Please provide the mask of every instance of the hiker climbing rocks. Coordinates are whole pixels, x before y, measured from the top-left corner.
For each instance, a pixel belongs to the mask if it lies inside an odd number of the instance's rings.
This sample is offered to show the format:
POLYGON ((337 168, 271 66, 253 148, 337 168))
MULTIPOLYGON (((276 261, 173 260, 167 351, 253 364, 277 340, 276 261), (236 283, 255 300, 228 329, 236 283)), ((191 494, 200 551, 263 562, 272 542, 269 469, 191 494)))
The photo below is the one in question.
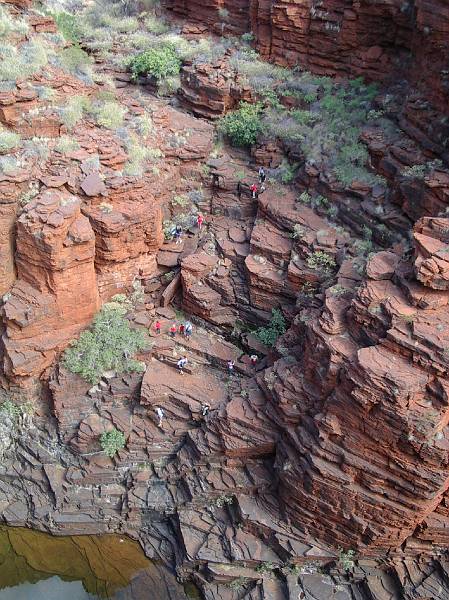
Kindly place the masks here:
POLYGON ((256 184, 255 183, 251 185, 250 189, 252 196, 253 199, 256 199, 258 196, 258 188, 256 184))
POLYGON ((219 175, 215 173, 212 176, 212 186, 216 188, 219 188, 219 175))
POLYGON ((170 328, 170 336, 173 338, 175 338, 177 330, 177 326, 174 322, 170 328))
POLYGON ((179 334, 183 336, 185 335, 185 326, 182 322, 179 326, 179 334))
POLYGON ((154 326, 155 332, 158 336, 161 332, 161 324, 159 320, 157 321, 156 322, 154 326))
POLYGON ((186 365, 187 365, 188 361, 188 359, 184 356, 178 360, 177 365, 179 371, 183 376, 184 372, 183 370, 186 365))
POLYGON ((266 179, 266 173, 263 167, 261 166, 258 171, 259 181, 263 185, 266 179))
POLYGON ((188 338, 191 336, 193 330, 193 326, 191 322, 189 321, 188 320, 185 324, 185 337, 188 338))
POLYGON ((242 193, 242 186, 240 181, 238 181, 237 184, 237 195, 240 200, 242 193))
POLYGON ((231 360, 227 363, 229 377, 233 375, 235 362, 231 360))
POLYGON ((197 224, 199 231, 200 229, 201 231, 204 220, 203 216, 200 214, 198 214, 197 219, 197 224))
POLYGON ((165 415, 165 414, 162 408, 161 407, 157 407, 156 409, 156 413, 158 418, 158 427, 161 427, 162 425, 163 419, 165 415))
POLYGON ((254 354, 250 356, 251 364, 255 369, 258 361, 258 356, 254 354))
POLYGON ((179 225, 177 225, 175 231, 174 237, 176 241, 176 245, 180 244, 182 241, 182 227, 179 225))
POLYGON ((201 406, 201 413, 203 417, 206 417, 209 412, 210 408, 210 405, 207 403, 203 403, 201 406))

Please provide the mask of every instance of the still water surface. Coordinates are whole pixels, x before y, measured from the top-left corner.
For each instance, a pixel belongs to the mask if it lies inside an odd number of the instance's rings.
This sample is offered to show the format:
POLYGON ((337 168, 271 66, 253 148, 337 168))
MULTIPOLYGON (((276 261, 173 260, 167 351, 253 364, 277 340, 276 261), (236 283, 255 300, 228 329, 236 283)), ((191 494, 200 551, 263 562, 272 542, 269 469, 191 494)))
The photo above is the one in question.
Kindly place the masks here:
POLYGON ((0 600, 95 600, 99 599, 118 600, 187 600, 187 596, 172 574, 162 566, 147 559, 138 544, 128 538, 114 535, 62 537, 56 537, 26 529, 0 526, 0 600))

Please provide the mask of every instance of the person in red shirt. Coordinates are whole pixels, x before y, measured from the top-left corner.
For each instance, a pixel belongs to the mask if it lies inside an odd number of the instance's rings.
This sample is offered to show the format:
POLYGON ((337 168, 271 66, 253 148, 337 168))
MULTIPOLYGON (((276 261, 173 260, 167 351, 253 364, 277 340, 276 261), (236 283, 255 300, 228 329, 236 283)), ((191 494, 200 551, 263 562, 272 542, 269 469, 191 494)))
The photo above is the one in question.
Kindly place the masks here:
POLYGON ((251 185, 250 189, 252 194, 252 198, 255 199, 257 198, 258 193, 258 189, 256 184, 255 183, 251 185))
POLYGON ((159 320, 155 323, 154 327, 156 334, 160 334, 161 332, 161 324, 159 320))
POLYGON ((203 216, 200 214, 198 214, 197 219, 197 224, 199 229, 201 231, 204 220, 203 216))
POLYGON ((172 338, 175 338, 177 330, 177 326, 174 322, 170 328, 170 334, 172 338))
POLYGON ((183 323, 181 325, 180 323, 179 329, 179 333, 180 335, 184 335, 185 331, 185 327, 183 323))

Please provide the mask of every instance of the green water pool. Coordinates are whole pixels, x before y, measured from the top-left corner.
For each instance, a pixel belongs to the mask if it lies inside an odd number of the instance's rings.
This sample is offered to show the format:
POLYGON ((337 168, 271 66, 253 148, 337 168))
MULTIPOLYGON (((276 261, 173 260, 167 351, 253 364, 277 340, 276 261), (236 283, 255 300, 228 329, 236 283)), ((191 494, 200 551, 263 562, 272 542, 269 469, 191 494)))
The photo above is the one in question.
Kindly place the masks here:
POLYGON ((173 574, 162 565, 148 560, 143 553, 138 543, 126 537, 115 535, 57 537, 27 529, 0 526, 0 600, 95 600, 99 599, 122 600, 187 600, 191 595, 176 580, 173 574))

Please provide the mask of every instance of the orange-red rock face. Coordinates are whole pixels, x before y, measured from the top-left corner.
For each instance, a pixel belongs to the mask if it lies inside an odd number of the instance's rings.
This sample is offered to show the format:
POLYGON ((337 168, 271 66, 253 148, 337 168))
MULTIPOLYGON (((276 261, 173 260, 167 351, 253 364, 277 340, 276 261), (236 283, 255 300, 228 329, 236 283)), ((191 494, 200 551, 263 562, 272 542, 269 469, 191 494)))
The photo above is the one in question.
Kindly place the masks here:
POLYGON ((273 375, 265 374, 265 382, 274 381, 270 391, 274 408, 272 418, 284 428, 278 454, 281 493, 287 513, 311 534, 334 544, 365 547, 372 551, 399 546, 425 520, 428 540, 433 535, 446 540, 445 512, 440 510, 449 482, 447 423, 449 419, 447 383, 446 379, 449 341, 447 307, 449 298, 437 270, 433 279, 423 268, 423 246, 434 260, 442 246, 432 250, 422 239, 436 237, 448 219, 423 220, 417 227, 416 238, 417 254, 415 270, 426 274, 424 286, 416 282, 411 265, 399 261, 391 252, 371 257, 367 270, 368 279, 359 287, 354 297, 326 303, 318 319, 310 318, 303 329, 304 343, 296 364, 280 361, 275 365, 273 375), (329 328, 329 322, 338 322, 339 328, 329 328))
POLYGON ((262 56, 288 66, 298 65, 302 68, 323 75, 364 76, 374 80, 384 80, 393 74, 407 77, 413 85, 430 97, 443 110, 448 98, 447 52, 449 43, 449 8, 444 0, 418 0, 414 3, 397 0, 320 0, 217 0, 208 4, 183 0, 168 0, 166 4, 177 14, 196 22, 202 22, 217 33, 227 32, 238 33, 252 31, 255 36, 255 44, 262 56))
POLYGON ((83 212, 88 216, 95 234, 96 240, 95 266, 97 271, 99 292, 102 298, 106 299, 129 288, 136 277, 151 278, 157 270, 155 255, 163 241, 161 207, 152 195, 148 184, 143 181, 129 181, 118 179, 117 184, 110 187, 106 209, 102 204, 84 208, 83 212))
POLYGON ((12 379, 18 380, 22 377, 40 375, 53 361, 58 350, 62 348, 75 336, 77 332, 88 324, 99 307, 99 302, 94 265, 95 245, 94 233, 88 219, 81 214, 79 199, 66 192, 47 190, 30 202, 17 220, 16 251, 17 280, 12 288, 2 309, 6 332, 3 337, 5 355, 4 372, 12 379))
POLYGON ((16 173, 13 177, 3 174, 0 177, 0 296, 8 291, 15 279, 14 252, 14 241, 16 217, 18 209, 20 196, 27 189, 28 181, 28 174, 24 172, 20 173, 16 173))

